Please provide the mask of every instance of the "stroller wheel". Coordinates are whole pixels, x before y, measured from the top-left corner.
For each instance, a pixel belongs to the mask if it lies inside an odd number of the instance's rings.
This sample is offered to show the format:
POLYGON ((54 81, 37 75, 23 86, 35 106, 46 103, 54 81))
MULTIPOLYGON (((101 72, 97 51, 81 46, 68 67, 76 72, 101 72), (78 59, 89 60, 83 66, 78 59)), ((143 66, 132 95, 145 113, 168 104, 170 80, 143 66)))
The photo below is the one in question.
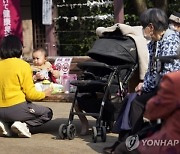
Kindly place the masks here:
POLYGON ((75 125, 71 124, 67 127, 67 138, 70 140, 74 139, 76 135, 76 130, 75 125))
POLYGON ((97 141, 97 129, 94 125, 92 128, 93 135, 92 133, 92 139, 95 144, 97 141))
POLYGON ((102 142, 106 142, 106 128, 107 127, 103 126, 101 128, 101 138, 102 142))
POLYGON ((59 135, 60 139, 65 139, 67 136, 66 132, 67 134, 67 125, 65 124, 61 124, 59 128, 59 135))

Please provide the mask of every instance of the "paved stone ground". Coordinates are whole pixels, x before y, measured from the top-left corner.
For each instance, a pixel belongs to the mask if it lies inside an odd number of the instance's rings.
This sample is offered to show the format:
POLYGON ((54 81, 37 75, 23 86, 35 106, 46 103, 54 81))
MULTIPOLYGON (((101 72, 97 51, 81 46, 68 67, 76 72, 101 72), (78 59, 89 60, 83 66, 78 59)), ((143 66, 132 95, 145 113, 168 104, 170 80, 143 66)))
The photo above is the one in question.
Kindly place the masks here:
MULTIPOLYGON (((65 103, 41 102, 37 102, 35 103, 51 107, 53 109, 54 115, 53 120, 42 126, 38 128, 37 129, 35 134, 33 134, 31 138, 20 138, 16 137, 10 138, 0 137, 0 154, 55 154, 91 154, 102 153, 102 151, 103 147, 111 145, 117 140, 117 134, 107 134, 107 141, 102 143, 100 138, 99 137, 97 143, 93 143, 91 137, 92 134, 90 129, 90 134, 85 136, 80 136, 79 134, 81 125, 79 120, 76 115, 74 121, 73 119, 73 124, 75 124, 77 131, 77 136, 72 140, 64 140, 56 139, 58 136, 58 129, 61 123, 67 124, 66 123, 68 119, 71 103, 65 103)), ((91 126, 95 126, 95 121, 92 117, 88 117, 90 123, 90 128, 92 127, 91 126)))

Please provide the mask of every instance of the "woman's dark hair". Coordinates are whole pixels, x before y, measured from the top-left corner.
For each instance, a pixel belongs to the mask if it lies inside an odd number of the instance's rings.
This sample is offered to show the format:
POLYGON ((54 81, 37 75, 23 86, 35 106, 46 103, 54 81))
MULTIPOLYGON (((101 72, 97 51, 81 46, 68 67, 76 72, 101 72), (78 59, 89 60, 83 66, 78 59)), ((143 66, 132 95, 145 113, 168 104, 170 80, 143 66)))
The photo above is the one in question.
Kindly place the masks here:
POLYGON ((22 54, 22 47, 23 49, 22 43, 18 37, 14 35, 9 35, 5 37, 1 40, 0 47, 0 57, 1 59, 14 58, 12 57, 20 58, 20 57, 22 54))
POLYGON ((142 24, 143 28, 145 28, 151 23, 153 24, 155 32, 156 31, 163 31, 167 29, 168 27, 168 19, 166 14, 163 10, 156 8, 151 8, 149 9, 148 9, 141 14, 140 18, 141 26, 142 24))

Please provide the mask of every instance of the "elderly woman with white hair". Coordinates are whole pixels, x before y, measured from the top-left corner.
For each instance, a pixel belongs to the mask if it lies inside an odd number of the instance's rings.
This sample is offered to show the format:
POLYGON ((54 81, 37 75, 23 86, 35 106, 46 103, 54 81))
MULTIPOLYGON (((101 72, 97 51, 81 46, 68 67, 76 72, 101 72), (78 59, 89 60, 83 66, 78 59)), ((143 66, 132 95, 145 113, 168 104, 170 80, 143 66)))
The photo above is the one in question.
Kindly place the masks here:
MULTIPOLYGON (((126 140, 127 137, 133 135, 137 134, 143 127, 143 119, 145 108, 147 101, 155 95, 156 95, 158 89, 160 78, 158 78, 168 73, 180 70, 180 60, 175 60, 171 63, 165 63, 165 64, 161 70, 161 74, 159 77, 159 72, 157 71, 158 67, 156 61, 155 62, 155 57, 166 56, 173 56, 178 54, 177 50, 180 44, 180 13, 174 12, 169 18, 169 25, 162 38, 159 37, 157 32, 160 31, 156 29, 156 26, 160 26, 159 22, 161 23, 163 19, 164 18, 159 18, 155 19, 153 13, 157 14, 158 11, 158 17, 160 17, 161 11, 157 9, 148 9, 141 15, 140 19, 141 23, 144 28, 144 33, 145 33, 144 37, 150 40, 150 43, 148 44, 149 54, 149 60, 150 58, 148 69, 145 75, 144 80, 144 81, 139 83, 135 90, 138 94, 135 98, 131 103, 131 105, 129 113, 129 120, 131 124, 131 129, 129 130, 122 130, 119 132, 119 136, 118 141, 114 143, 111 147, 107 147, 103 149, 103 153, 113 153, 117 146, 126 140), (157 24, 152 23, 154 22, 157 23, 157 24)), ((120 153, 119 150, 116 150, 116 153, 120 153)), ((127 153, 129 152, 128 150, 127 153)))

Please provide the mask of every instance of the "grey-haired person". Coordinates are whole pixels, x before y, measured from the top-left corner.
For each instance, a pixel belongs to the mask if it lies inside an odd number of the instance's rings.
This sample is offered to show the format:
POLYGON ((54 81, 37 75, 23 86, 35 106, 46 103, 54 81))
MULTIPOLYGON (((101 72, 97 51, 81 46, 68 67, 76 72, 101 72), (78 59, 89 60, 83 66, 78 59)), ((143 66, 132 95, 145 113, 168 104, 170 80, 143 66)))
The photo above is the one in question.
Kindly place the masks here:
MULTIPOLYGON (((149 52, 149 62, 148 69, 146 73, 143 81, 138 84, 135 90, 138 94, 132 102, 130 108, 129 115, 131 126, 131 130, 120 130, 119 135, 118 141, 111 146, 103 148, 103 153, 113 153, 116 147, 122 142, 129 136, 135 134, 142 129, 143 125, 143 117, 147 101, 157 93, 159 81, 160 81, 159 74, 157 70, 157 64, 154 57, 163 56, 177 55, 177 49, 180 43, 179 36, 179 20, 177 20, 179 14, 177 13, 170 17, 170 23, 168 29, 168 19, 164 11, 156 8, 150 8, 143 12, 140 17, 141 24, 143 28, 144 37, 149 40, 148 48, 149 52), (171 31, 170 33, 167 31, 171 31)), ((161 76, 169 72, 176 71, 180 69, 180 60, 174 60, 174 62, 170 64, 165 64, 161 71, 161 76)))

